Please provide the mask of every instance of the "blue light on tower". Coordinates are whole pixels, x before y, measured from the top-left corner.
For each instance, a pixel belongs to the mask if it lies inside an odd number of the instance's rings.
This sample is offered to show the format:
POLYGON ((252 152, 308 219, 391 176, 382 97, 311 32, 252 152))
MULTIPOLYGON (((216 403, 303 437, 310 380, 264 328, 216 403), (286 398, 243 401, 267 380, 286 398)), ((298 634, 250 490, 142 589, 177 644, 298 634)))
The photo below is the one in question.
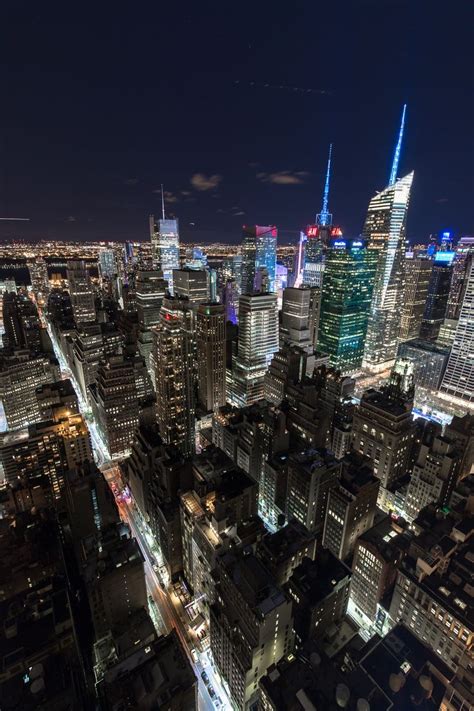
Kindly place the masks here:
POLYGON ((395 149, 391 170, 389 181, 389 186, 394 184, 396 182, 401 151, 405 123, 406 109, 408 105, 404 104, 402 113, 401 122, 398 139, 395 149))
POLYGON ((329 151, 325 184, 323 196, 323 202, 321 212, 316 215, 316 224, 323 226, 326 226, 332 224, 332 215, 328 211, 328 205, 331 167, 332 149, 333 144, 331 143, 329 147, 329 151))

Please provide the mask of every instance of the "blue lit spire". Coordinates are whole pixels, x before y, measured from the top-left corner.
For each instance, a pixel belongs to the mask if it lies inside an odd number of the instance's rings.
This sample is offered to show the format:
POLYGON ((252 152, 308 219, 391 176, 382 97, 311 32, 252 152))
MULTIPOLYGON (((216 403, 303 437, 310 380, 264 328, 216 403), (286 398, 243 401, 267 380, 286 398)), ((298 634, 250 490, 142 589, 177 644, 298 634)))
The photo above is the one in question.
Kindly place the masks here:
POLYGON ((396 145, 393 159, 389 181, 389 186, 394 184, 396 182, 401 151, 405 122, 406 109, 407 105, 404 103, 402 114, 400 127, 397 144, 396 145))
POLYGON ((328 202, 329 196, 330 178, 331 166, 332 150, 333 144, 331 143, 329 147, 329 152, 328 157, 327 168, 323 198, 323 202, 321 212, 316 215, 316 224, 324 226, 332 224, 332 215, 328 211, 328 202))

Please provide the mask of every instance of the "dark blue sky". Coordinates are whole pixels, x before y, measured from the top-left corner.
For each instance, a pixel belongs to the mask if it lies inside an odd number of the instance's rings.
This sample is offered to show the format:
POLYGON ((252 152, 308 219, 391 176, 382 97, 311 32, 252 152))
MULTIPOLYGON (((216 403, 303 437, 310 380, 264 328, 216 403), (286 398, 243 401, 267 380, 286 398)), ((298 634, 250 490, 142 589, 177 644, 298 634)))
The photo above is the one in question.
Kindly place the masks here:
POLYGON ((283 243, 296 237, 298 230, 313 219, 320 206, 328 142, 334 142, 333 182, 329 207, 347 235, 359 234, 369 198, 387 182, 402 103, 408 102, 407 125, 400 172, 416 170, 407 232, 412 240, 425 240, 429 232, 452 229, 457 236, 474 232, 473 195, 474 181, 472 47, 473 12, 471 3, 382 0, 263 2, 168 2, 130 3, 60 4, 17 1, 2 11, 0 213, 32 218, 29 224, 0 224, 0 239, 8 236, 97 239, 143 239, 147 234, 147 214, 160 209, 159 185, 163 181, 168 192, 167 210, 179 216, 183 238, 239 241, 242 223, 277 223, 283 243))

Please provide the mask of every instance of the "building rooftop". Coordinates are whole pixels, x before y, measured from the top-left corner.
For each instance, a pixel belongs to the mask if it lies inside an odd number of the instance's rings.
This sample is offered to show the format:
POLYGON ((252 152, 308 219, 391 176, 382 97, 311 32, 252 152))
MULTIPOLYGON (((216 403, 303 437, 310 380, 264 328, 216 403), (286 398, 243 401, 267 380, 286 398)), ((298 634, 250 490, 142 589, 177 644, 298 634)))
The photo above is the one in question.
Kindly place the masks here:
POLYGON ((293 519, 285 526, 275 533, 268 533, 263 537, 260 546, 262 552, 274 561, 283 560, 292 556, 301 549, 301 547, 309 542, 314 540, 314 535, 309 532, 304 525, 295 519, 293 519))
POLYGON ((328 597, 339 584, 344 580, 349 581, 351 574, 350 569, 328 550, 324 549, 320 549, 314 561, 309 558, 304 558, 302 562, 294 571, 287 585, 292 589, 297 589, 306 598, 307 602, 310 606, 316 606, 320 602, 328 597))
POLYGON ((275 585, 268 571, 260 560, 252 553, 247 553, 240 550, 223 554, 222 563, 230 577, 250 608, 254 610, 258 615, 264 617, 276 607, 284 603, 286 598, 282 590, 275 585))

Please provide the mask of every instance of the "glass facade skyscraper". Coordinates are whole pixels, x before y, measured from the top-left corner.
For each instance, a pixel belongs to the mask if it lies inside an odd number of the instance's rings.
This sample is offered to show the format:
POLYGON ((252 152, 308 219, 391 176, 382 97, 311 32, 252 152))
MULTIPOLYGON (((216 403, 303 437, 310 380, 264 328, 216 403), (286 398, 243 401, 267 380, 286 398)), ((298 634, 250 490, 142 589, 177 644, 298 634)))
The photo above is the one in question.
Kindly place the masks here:
POLYGON ((330 355, 330 364, 345 374, 355 372, 361 367, 364 350, 368 319, 379 253, 373 249, 368 249, 362 240, 346 240, 338 238, 333 240, 327 253, 322 293, 318 340, 318 350, 330 355))
POLYGON ((406 219, 414 173, 411 172, 374 196, 370 202, 363 230, 363 238, 367 240, 368 249, 378 249, 378 262, 369 317, 363 365, 374 372, 379 372, 393 365, 396 356, 403 302, 406 219))
POLYGON ((260 270, 265 270, 268 281, 268 291, 275 292, 276 262, 277 228, 274 226, 256 226, 244 227, 243 233, 242 250, 242 269, 241 286, 242 294, 251 294, 256 292, 256 278, 260 270))
POLYGON ((449 359, 441 386, 441 392, 474 404, 474 261, 470 260, 466 288, 452 347, 449 359))
POLYGON ((179 249, 179 232, 177 219, 159 219, 156 224, 153 214, 150 217, 150 235, 152 246, 152 252, 153 268, 162 271, 164 279, 168 282, 169 293, 173 294, 173 270, 180 268, 179 249))

